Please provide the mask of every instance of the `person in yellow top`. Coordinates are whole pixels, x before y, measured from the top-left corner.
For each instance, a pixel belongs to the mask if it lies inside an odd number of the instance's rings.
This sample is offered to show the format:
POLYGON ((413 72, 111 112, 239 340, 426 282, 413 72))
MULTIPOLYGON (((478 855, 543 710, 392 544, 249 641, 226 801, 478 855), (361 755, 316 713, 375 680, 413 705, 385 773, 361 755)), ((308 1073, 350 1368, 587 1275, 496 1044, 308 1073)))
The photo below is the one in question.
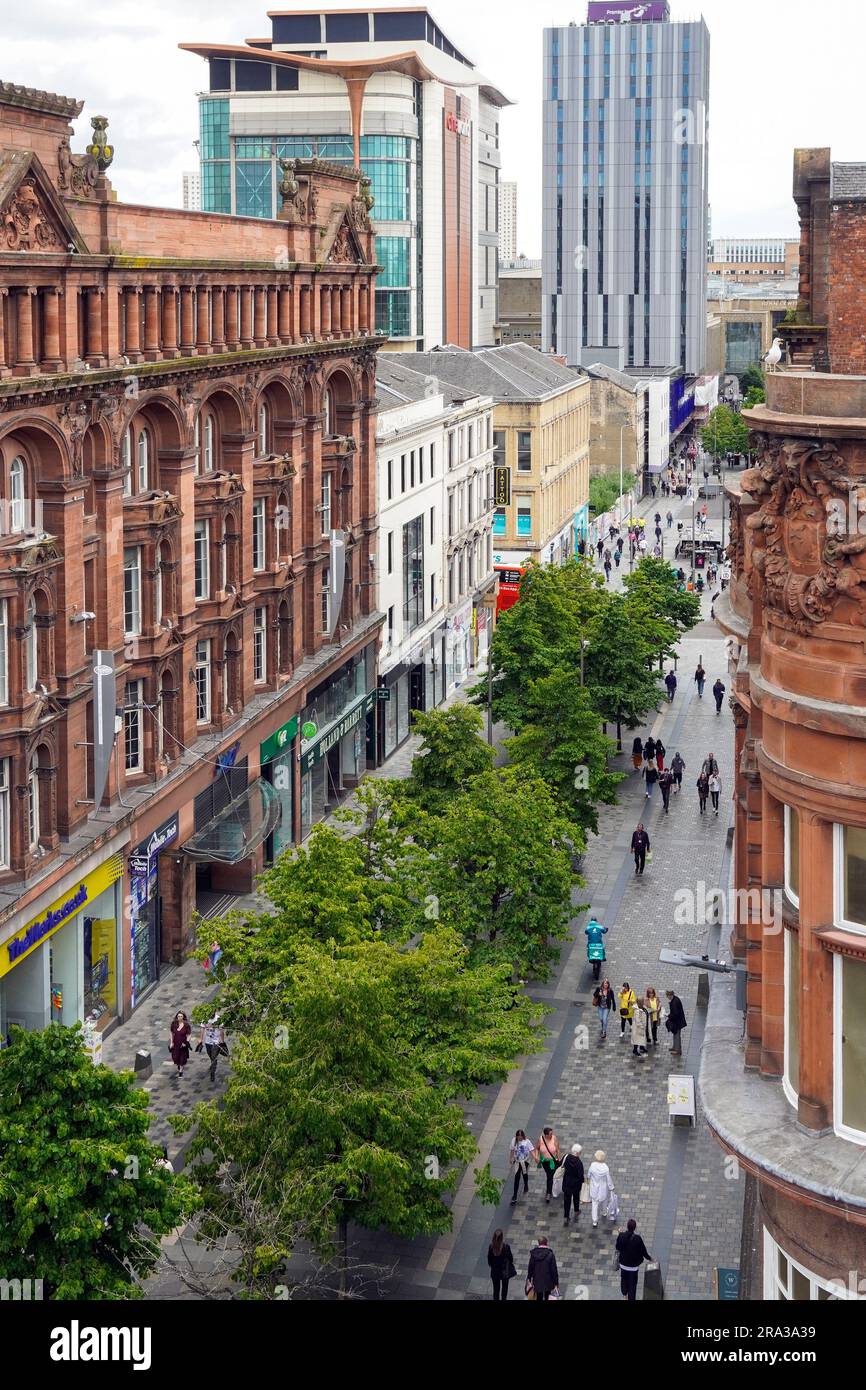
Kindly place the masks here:
POLYGON ((645 994, 645 1006, 648 1012, 652 1035, 652 1042, 654 1046, 658 1046, 658 1029, 661 1013, 661 1003, 654 988, 648 987, 645 994))
POLYGON ((621 1032, 620 1041, 625 1040, 626 1027, 630 1025, 636 1003, 636 997, 628 982, 624 982, 619 992, 619 1003, 621 1023, 621 1032))

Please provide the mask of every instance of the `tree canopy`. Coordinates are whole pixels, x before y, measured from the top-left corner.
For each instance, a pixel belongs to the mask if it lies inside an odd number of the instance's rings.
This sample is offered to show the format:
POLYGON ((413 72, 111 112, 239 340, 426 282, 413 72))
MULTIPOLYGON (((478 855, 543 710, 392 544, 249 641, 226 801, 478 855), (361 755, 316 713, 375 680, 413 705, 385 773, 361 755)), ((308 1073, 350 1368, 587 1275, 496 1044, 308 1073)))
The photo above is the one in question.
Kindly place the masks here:
POLYGON ((707 424, 702 427, 701 438, 704 449, 717 459, 729 453, 746 453, 748 446, 749 431, 747 423, 730 406, 722 404, 716 407, 710 414, 707 424))

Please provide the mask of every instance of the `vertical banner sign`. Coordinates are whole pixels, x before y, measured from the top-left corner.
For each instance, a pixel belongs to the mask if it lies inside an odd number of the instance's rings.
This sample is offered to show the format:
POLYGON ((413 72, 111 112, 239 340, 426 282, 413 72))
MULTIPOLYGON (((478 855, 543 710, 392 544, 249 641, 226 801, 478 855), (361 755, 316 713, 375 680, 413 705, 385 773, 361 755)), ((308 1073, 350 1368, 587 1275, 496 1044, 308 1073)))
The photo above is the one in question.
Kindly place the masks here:
POLYGON ((499 507, 508 507, 511 502, 511 468, 506 466, 495 466, 494 471, 494 506, 499 507))
POLYGON ((92 654, 94 755, 94 806, 98 811, 105 790, 115 738, 116 696, 115 660, 113 651, 97 651, 92 654))
POLYGON ((329 636, 333 636, 338 626, 344 591, 346 564, 346 532, 331 530, 330 583, 330 614, 331 620, 329 636))

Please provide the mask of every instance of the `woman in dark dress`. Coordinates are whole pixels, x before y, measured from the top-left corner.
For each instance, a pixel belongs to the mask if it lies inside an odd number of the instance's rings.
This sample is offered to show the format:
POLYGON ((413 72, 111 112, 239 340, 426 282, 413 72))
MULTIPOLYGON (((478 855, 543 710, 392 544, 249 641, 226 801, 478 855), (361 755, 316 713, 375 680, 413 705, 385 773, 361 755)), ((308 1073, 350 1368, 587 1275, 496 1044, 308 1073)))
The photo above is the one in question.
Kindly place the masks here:
POLYGON ((505 1240, 502 1229, 497 1229, 494 1233, 487 1256, 493 1288, 493 1301, 507 1301, 509 1281, 516 1273, 511 1247, 505 1240))
POLYGON ((182 1077, 184 1069, 189 1059, 190 1049, 189 1039, 191 1032, 191 1026, 187 1015, 182 1011, 178 1011, 171 1024, 169 1043, 168 1045, 172 1060, 176 1067, 178 1077, 182 1077))

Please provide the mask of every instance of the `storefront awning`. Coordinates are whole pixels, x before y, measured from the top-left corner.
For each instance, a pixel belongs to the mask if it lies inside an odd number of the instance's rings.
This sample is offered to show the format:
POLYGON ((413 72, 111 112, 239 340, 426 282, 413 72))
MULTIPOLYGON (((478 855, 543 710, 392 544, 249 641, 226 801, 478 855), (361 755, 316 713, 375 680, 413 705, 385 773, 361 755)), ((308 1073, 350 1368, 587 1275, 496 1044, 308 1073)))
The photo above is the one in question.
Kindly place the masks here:
POLYGON ((271 785, 259 779, 254 782, 183 846, 183 853, 198 862, 212 862, 235 864, 249 858, 272 833, 280 821, 281 807, 279 797, 271 785))

